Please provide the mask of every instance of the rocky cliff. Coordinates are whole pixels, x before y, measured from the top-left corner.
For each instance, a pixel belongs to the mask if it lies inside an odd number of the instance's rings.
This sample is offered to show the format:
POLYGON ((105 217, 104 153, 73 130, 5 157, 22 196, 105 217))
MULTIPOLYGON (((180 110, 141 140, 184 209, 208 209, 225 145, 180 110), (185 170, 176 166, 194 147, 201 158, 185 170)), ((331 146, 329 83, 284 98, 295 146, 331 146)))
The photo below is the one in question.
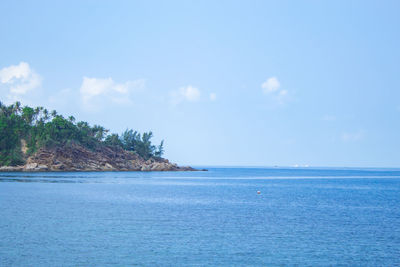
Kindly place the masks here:
POLYGON ((0 167, 0 171, 195 171, 195 169, 188 167, 180 167, 175 164, 171 163, 166 159, 160 158, 153 158, 145 160, 136 154, 119 148, 105 146, 92 150, 76 144, 65 146, 48 149, 42 147, 34 154, 26 158, 26 164, 21 166, 6 166, 0 167))

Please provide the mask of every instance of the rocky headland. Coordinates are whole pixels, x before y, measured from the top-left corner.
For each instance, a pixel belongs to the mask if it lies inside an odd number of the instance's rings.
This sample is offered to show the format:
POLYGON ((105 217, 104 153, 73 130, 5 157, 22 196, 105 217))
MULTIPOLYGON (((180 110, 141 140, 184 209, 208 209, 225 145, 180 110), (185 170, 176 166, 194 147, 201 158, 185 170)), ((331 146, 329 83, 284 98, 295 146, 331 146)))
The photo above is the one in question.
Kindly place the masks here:
POLYGON ((196 171, 190 167, 181 167, 163 158, 164 150, 164 140, 158 145, 153 144, 151 140, 153 136, 152 131, 141 133, 132 129, 127 129, 121 134, 111 133, 105 128, 99 125, 91 125, 86 121, 77 121, 73 116, 65 117, 54 110, 50 112, 42 107, 33 108, 28 106, 23 106, 19 101, 7 106, 0 102, 0 171, 196 171))
POLYGON ((78 144, 73 144, 66 146, 62 146, 51 148, 41 148, 34 154, 26 158, 24 165, 14 166, 4 166, 0 167, 0 171, 25 171, 29 172, 46 171, 131 171, 196 171, 196 169, 189 167, 181 167, 163 158, 152 158, 145 160, 134 152, 125 150, 121 148, 104 146, 93 150, 90 150, 78 144))

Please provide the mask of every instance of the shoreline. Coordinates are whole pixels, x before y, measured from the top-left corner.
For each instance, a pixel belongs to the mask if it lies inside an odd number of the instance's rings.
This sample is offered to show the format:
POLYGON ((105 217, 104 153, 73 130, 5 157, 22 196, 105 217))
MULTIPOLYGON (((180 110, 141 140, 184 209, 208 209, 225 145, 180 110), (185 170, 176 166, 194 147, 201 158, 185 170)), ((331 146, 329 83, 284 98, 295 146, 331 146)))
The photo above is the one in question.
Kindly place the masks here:
POLYGON ((180 172, 187 171, 185 172, 198 171, 209 171, 206 169, 197 169, 187 166, 182 167, 176 166, 173 168, 142 168, 148 166, 144 166, 139 169, 114 169, 116 168, 110 169, 105 168, 103 169, 74 169, 76 168, 68 169, 49 169, 47 166, 39 165, 34 168, 26 168, 26 166, 4 166, 0 167, 0 172, 7 172, 36 173, 41 172, 45 173, 49 173, 78 172, 180 172))
POLYGON ((119 148, 103 146, 94 150, 90 150, 78 144, 70 144, 70 145, 48 148, 42 147, 32 155, 24 159, 24 163, 14 166, 5 165, 0 167, 0 172, 78 172, 93 171, 97 172, 106 171, 139 171, 143 172, 156 171, 199 171, 189 166, 179 166, 175 163, 171 163, 167 158, 155 157, 145 159, 133 152, 119 148))

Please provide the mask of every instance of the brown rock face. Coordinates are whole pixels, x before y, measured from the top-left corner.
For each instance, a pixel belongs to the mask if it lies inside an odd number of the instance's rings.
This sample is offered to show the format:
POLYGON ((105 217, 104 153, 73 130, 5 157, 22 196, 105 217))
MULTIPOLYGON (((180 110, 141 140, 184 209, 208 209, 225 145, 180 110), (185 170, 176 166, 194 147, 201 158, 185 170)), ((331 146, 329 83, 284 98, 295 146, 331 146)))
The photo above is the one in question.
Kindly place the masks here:
POLYGON ((39 149, 36 153, 28 158, 24 166, 10 167, 1 167, 0 171, 195 171, 195 169, 188 167, 181 167, 171 163, 167 160, 161 158, 145 160, 133 152, 126 151, 120 148, 108 147, 103 147, 93 150, 88 149, 76 144, 48 149, 44 148, 39 149))

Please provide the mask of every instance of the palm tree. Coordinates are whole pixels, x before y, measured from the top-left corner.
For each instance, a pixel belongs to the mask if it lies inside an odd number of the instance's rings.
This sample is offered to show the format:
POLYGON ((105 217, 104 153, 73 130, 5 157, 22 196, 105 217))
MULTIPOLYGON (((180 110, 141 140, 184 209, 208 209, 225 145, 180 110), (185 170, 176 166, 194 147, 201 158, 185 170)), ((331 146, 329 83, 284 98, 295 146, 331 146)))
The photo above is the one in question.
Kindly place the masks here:
POLYGON ((49 113, 47 109, 44 109, 43 112, 43 118, 45 122, 49 119, 49 113))
POLYGON ((21 104, 19 101, 15 102, 14 107, 13 113, 14 112, 15 113, 19 113, 21 110, 21 104))
POLYGON ((97 140, 102 141, 104 139, 105 135, 109 130, 108 130, 103 127, 99 125, 94 125, 92 129, 94 136, 97 140))

